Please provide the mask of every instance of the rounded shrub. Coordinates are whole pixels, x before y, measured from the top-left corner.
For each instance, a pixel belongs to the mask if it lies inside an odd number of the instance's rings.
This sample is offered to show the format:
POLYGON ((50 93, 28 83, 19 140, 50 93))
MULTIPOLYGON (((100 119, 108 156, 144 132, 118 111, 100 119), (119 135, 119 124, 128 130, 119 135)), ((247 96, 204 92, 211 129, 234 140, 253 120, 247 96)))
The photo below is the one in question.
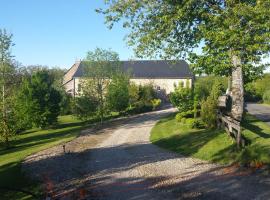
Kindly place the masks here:
POLYGON ((180 113, 179 113, 177 114, 176 114, 175 118, 177 122, 181 122, 181 121, 183 117, 184 116, 180 113))

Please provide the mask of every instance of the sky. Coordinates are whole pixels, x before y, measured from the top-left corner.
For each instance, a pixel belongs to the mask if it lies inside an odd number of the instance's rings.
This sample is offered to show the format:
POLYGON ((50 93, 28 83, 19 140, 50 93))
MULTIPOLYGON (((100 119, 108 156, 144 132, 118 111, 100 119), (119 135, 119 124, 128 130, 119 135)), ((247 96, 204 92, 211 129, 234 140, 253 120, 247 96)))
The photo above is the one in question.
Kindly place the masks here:
POLYGON ((15 59, 24 65, 32 65, 37 64, 51 66, 57 66, 63 68, 69 68, 76 60, 84 58, 87 51, 94 50, 97 46, 106 49, 110 48, 115 51, 118 52, 121 60, 126 60, 134 57, 132 49, 127 46, 124 38, 127 32, 120 24, 115 26, 112 30, 109 30, 104 23, 104 16, 95 12, 95 9, 104 6, 103 0, 0 0, 0 28, 4 29, 13 34, 13 41, 15 45, 12 50, 15 59))
MULTIPOLYGON (((15 45, 12 52, 16 60, 25 65, 33 65, 37 64, 52 67, 70 68, 75 61, 85 57, 88 50, 92 51, 97 47, 108 49, 110 48, 115 51, 118 52, 121 60, 135 59, 132 49, 125 44, 124 37, 128 32, 120 24, 116 24, 110 31, 104 23, 104 16, 95 12, 96 9, 104 6, 103 0, 0 0, 0 28, 4 29, 13 34, 13 41, 15 45)), ((263 62, 270 62, 269 58, 263 62)))

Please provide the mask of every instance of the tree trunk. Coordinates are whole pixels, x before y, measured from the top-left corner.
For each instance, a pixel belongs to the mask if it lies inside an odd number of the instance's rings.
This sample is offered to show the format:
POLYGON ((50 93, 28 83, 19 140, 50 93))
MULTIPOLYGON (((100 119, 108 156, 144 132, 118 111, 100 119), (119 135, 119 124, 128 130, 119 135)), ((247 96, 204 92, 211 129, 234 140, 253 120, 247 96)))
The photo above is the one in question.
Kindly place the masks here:
MULTIPOLYGON (((241 62, 241 59, 238 57, 234 55, 232 57, 232 62, 233 66, 231 80, 231 93, 232 101, 231 116, 240 123, 242 120, 244 108, 244 91, 243 74, 241 62)), ((238 148, 241 148, 242 140, 241 131, 241 127, 237 132, 236 139, 238 148)))
POLYGON ((232 102, 232 108, 231 113, 233 118, 238 121, 241 122, 243 114, 244 108, 244 95, 243 76, 242 67, 240 58, 236 56, 232 56, 232 61, 233 65, 232 76, 231 90, 232 102))

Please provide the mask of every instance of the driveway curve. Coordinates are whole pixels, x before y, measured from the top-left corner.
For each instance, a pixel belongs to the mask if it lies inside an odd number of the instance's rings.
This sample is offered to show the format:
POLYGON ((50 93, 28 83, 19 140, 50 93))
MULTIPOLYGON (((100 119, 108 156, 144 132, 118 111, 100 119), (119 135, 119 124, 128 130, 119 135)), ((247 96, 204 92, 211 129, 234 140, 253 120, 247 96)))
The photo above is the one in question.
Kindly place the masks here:
POLYGON ((125 119, 116 120, 102 127, 96 127, 84 131, 80 137, 66 144, 66 148, 69 153, 63 153, 62 146, 57 146, 28 157, 23 164, 23 169, 29 176, 42 182, 45 193, 55 199, 87 199, 130 200, 145 199, 149 200, 170 199, 270 199, 270 180, 268 176, 264 176, 248 171, 239 171, 235 166, 227 167, 208 163, 204 161, 179 155, 162 149, 150 143, 149 138, 151 129, 159 119, 175 111, 174 109, 168 109, 139 115, 125 119))

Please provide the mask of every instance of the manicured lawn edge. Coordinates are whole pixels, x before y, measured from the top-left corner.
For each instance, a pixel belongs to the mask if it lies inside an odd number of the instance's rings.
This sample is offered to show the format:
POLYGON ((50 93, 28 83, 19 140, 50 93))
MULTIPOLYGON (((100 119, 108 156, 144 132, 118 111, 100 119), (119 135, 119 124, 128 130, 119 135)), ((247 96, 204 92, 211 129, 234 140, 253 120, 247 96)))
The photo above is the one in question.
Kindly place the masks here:
POLYGON ((151 132, 150 141, 154 144, 162 148, 185 155, 215 163, 226 164, 239 163, 245 165, 253 165, 257 163, 262 163, 268 165, 270 164, 270 126, 250 115, 246 116, 242 124, 243 130, 243 135, 251 141, 251 144, 242 150, 237 150, 235 142, 222 130, 191 129, 186 125, 180 123, 175 120, 173 114, 160 120, 153 128, 151 132))

